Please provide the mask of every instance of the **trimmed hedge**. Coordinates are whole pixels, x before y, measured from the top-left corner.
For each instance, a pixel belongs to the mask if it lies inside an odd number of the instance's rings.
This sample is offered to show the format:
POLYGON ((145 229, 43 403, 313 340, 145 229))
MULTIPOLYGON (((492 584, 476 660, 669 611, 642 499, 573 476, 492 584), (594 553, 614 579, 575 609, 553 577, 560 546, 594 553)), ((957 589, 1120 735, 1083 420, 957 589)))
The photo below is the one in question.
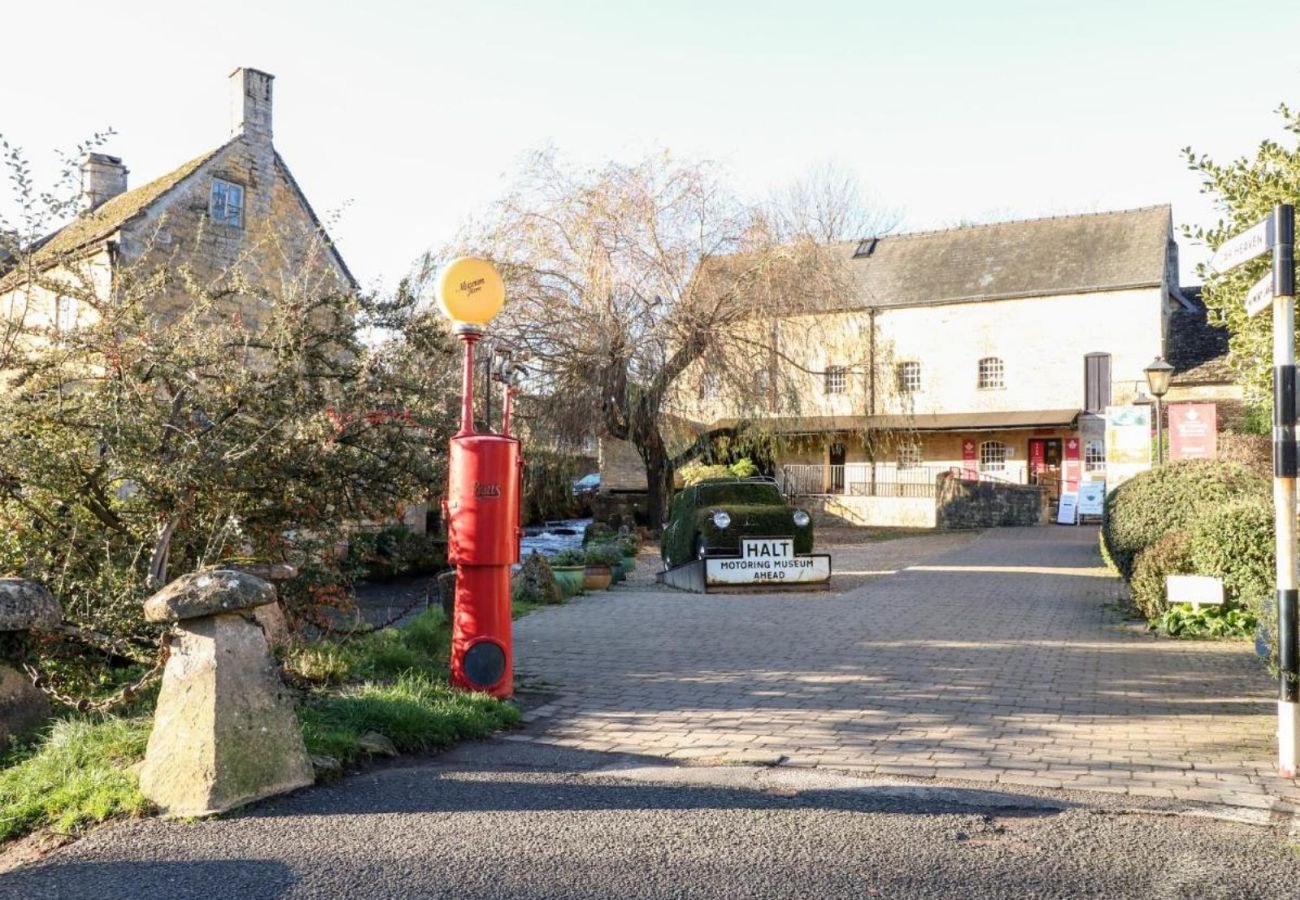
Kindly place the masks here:
POLYGON ((1274 508, 1267 499, 1260 497, 1239 499, 1214 510, 1206 510, 1192 532, 1190 546, 1192 563, 1196 573, 1221 578, 1224 584, 1225 598, 1235 605, 1245 607, 1264 620, 1267 604, 1273 596, 1275 584, 1275 549, 1274 508))
POLYGON ((1267 481, 1240 465, 1210 460, 1176 461, 1145 472, 1124 483, 1109 494, 1106 500, 1102 540, 1103 557, 1127 580, 1131 580, 1137 555, 1169 531, 1190 528, 1206 513, 1239 497, 1267 497, 1267 481))
POLYGON ((1169 575, 1193 574, 1196 570, 1192 556, 1192 538, 1188 531, 1177 529, 1165 534, 1137 555, 1130 587, 1133 603, 1147 620, 1154 620, 1163 614, 1168 607, 1165 578, 1169 575))

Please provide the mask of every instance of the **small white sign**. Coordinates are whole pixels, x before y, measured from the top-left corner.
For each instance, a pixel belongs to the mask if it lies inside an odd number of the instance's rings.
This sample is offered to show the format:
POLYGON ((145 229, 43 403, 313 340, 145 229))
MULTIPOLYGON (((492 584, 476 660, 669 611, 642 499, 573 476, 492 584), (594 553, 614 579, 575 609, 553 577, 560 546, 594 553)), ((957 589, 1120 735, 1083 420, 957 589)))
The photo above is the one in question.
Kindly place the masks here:
POLYGON ((1057 524, 1077 525, 1077 508, 1078 494, 1071 492, 1066 492, 1061 494, 1058 504, 1058 509, 1057 524))
POLYGON ((778 559, 709 557, 705 561, 706 585, 725 585, 815 583, 829 581, 831 573, 830 556, 823 554, 778 559))
POLYGON ((1269 273, 1249 290, 1246 296, 1244 304, 1248 316, 1252 317, 1270 308, 1274 297, 1273 293, 1272 274, 1269 273))
POLYGON ((790 559, 795 557, 793 539, 742 539, 741 544, 741 559, 790 559))
POLYGON ((1079 491, 1078 512, 1079 516, 1090 515, 1104 516, 1104 503, 1106 492, 1106 486, 1104 481, 1085 481, 1080 484, 1079 491))
POLYGON ((1272 249, 1274 240, 1271 215, 1252 227, 1225 242, 1214 254, 1210 262, 1210 267, 1216 272, 1223 273, 1272 249))
POLYGON ((1171 604, 1191 604, 1194 610, 1198 610, 1202 604, 1211 605, 1220 605, 1224 603, 1224 589, 1221 579, 1209 576, 1189 575, 1172 575, 1166 577, 1166 592, 1168 600, 1171 604))

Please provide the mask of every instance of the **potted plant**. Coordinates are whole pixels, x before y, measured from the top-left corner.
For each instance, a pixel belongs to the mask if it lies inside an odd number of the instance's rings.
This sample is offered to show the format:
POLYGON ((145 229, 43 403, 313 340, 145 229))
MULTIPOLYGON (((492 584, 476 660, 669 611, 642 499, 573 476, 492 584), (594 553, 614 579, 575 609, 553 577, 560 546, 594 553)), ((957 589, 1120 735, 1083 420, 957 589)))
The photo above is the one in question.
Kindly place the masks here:
POLYGON ((619 538, 618 543, 622 553, 625 558, 635 559, 639 552, 639 541, 633 534, 627 534, 619 538))
POLYGON ((593 544, 587 548, 585 556, 586 562, 585 579, 584 586, 586 590, 603 590, 608 589, 613 580, 613 568, 621 558, 621 552, 618 548, 608 544, 593 544))
POLYGON ((551 560, 553 574, 567 597, 574 596, 581 593, 584 588, 586 564, 586 553, 580 549, 565 549, 557 553, 551 560))

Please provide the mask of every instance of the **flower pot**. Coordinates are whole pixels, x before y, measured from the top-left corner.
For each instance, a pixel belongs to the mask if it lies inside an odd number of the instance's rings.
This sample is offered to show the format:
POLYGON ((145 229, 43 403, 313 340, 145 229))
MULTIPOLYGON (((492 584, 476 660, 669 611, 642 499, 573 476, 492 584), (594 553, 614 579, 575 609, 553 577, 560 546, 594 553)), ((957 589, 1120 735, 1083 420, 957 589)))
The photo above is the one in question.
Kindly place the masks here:
POLYGON ((607 590, 611 585, 613 574, 610 566, 598 564, 596 565, 586 565, 585 570, 584 589, 590 591, 607 590))
POLYGON ((585 579, 585 566, 579 565, 575 566, 552 566, 552 571, 565 597, 575 596, 583 591, 585 579))
POLYGON ((621 562, 621 567, 625 577, 633 572, 636 566, 636 557, 624 557, 621 562))
POLYGON ((612 577, 612 583, 617 584, 622 583, 626 577, 626 571, 620 561, 618 564, 614 564, 610 566, 612 577))

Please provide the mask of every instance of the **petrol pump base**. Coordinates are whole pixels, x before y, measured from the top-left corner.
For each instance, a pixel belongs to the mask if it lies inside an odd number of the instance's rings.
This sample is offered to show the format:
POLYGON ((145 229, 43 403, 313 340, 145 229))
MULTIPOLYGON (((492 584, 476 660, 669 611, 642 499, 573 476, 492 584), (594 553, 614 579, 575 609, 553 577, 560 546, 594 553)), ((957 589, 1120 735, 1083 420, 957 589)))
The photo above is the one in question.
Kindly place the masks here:
POLYGON ((451 652, 451 682, 454 688, 485 692, 499 699, 507 699, 513 696, 513 680, 510 587, 510 566, 457 566, 456 596, 454 609, 451 652))

